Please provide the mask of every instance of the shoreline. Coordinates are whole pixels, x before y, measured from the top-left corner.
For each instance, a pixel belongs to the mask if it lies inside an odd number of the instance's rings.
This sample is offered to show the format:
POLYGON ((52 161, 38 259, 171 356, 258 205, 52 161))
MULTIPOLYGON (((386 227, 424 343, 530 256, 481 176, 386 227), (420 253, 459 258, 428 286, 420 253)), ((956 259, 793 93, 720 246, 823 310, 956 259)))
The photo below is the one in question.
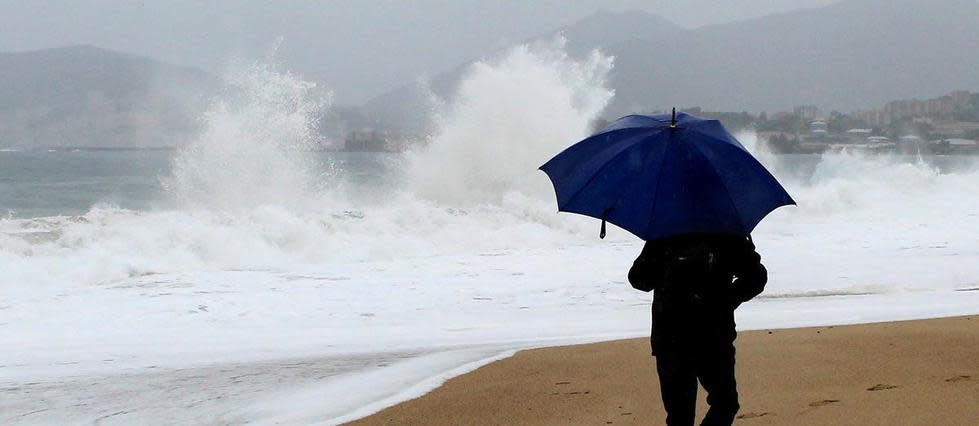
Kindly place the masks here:
MULTIPOLYGON (((103 334, 97 342, 84 337, 49 345, 14 339, 9 342, 16 350, 6 353, 0 363, 7 380, 1 411, 16 414, 6 419, 17 424, 72 421, 85 422, 124 410, 115 420, 131 422, 149 422, 177 418, 188 421, 271 422, 332 424, 363 416, 436 390, 446 381, 487 359, 509 351, 525 351, 637 338, 639 361, 653 368, 648 353, 648 302, 619 310, 579 311, 580 315, 563 323, 561 328, 537 326, 552 324, 556 310, 518 310, 508 315, 510 327, 476 328, 463 335, 444 330, 421 347, 413 336, 423 335, 421 328, 369 329, 374 341, 387 341, 384 352, 354 343, 354 336, 321 329, 315 335, 332 340, 316 341, 307 329, 278 330, 273 335, 249 333, 250 344, 223 328, 200 329, 192 336, 155 333, 156 339, 134 342, 126 335, 103 334), (195 376, 195 390, 159 400, 160 388, 172 389, 188 375, 195 376), (195 338, 174 346, 174 337, 195 338), (32 398, 43 388, 45 399, 32 398), (206 401, 189 408, 187 401, 206 401), (83 355, 71 348, 88 347, 83 355), (222 346, 235 352, 212 350, 222 346), (283 365, 283 370, 270 369, 272 365, 283 365), (560 335, 562 329, 576 333, 560 335)), ((872 324, 978 314, 979 291, 954 291, 907 292, 866 296, 842 295, 819 297, 758 299, 738 309, 738 323, 743 342, 748 330, 784 330, 803 327, 836 327, 848 324, 872 324)), ((24 337, 40 335, 25 328, 24 337)))
MULTIPOLYGON (((973 403, 979 396, 979 315, 800 328, 766 329, 740 332, 738 340, 738 377, 742 408, 737 422, 747 424, 900 424, 967 424, 979 417, 979 409, 973 403)), ((539 424, 659 424, 663 418, 653 358, 648 355, 648 338, 639 338, 578 345, 528 349, 449 380, 430 393, 349 423, 353 425, 397 424, 463 424, 486 423, 539 424)), ((699 394, 698 415, 702 416, 706 409, 702 389, 699 394)))

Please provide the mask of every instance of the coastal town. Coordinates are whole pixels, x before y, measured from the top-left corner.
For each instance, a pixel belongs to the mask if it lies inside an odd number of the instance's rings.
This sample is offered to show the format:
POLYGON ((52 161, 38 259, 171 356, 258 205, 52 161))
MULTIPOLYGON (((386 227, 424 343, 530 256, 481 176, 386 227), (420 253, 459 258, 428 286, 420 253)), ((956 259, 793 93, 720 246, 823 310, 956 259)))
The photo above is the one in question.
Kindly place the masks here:
POLYGON ((878 109, 859 110, 848 114, 835 111, 826 114, 813 105, 795 107, 792 112, 777 113, 770 118, 762 116, 752 123, 760 138, 767 141, 774 151, 782 153, 816 153, 831 150, 850 149, 871 152, 912 154, 919 153, 944 154, 979 154, 979 94, 966 91, 954 91, 941 97, 924 100, 900 100, 890 102, 878 109))
MULTIPOLYGON (((727 112, 707 111, 699 107, 677 108, 691 114, 720 120, 732 132, 754 131, 775 153, 820 153, 828 151, 850 150, 875 153, 926 154, 946 155, 965 154, 979 155, 979 93, 958 90, 933 99, 892 101, 876 109, 859 110, 848 113, 836 111, 825 112, 815 105, 796 106, 792 110, 772 113, 727 112)), ((355 152, 399 152, 411 148, 425 139, 373 128, 363 128, 346 134, 339 150, 355 152)), ((608 124, 613 117, 599 119, 592 123, 592 129, 596 131, 608 124)), ((666 111, 652 111, 643 113, 661 113, 666 111)))

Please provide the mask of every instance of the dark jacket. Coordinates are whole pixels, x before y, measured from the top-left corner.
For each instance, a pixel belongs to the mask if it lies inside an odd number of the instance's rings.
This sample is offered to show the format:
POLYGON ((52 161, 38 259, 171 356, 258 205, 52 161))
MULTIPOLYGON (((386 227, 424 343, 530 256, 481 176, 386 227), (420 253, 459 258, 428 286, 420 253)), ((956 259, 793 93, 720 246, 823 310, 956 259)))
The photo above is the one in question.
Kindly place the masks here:
POLYGON ((688 234, 648 241, 629 272, 629 280, 633 287, 643 291, 654 291, 652 335, 654 353, 665 344, 696 343, 700 340, 720 339, 732 341, 736 337, 733 312, 737 306, 761 293, 767 281, 767 272, 749 237, 718 234, 688 234))

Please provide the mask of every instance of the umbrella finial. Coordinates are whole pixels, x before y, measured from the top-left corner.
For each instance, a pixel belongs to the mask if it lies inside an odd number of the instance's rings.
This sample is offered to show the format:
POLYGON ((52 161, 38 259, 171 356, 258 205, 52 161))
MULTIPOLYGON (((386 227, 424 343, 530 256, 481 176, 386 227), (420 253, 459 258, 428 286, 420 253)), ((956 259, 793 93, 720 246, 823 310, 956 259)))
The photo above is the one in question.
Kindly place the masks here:
POLYGON ((676 110, 675 106, 672 110, 672 118, 670 128, 676 128, 676 110))

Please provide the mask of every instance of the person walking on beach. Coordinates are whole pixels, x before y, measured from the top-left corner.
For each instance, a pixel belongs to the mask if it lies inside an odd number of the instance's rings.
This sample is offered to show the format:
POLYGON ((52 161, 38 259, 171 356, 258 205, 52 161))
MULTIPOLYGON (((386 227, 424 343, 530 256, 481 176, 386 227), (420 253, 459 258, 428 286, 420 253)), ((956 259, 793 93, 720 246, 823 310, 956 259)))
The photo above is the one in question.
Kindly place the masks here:
POLYGON ((673 110, 671 114, 629 115, 616 120, 598 132, 565 149, 540 167, 553 184, 559 211, 582 214, 602 220, 599 237, 605 238, 607 221, 647 242, 629 273, 630 283, 639 290, 654 291, 651 337, 668 425, 692 425, 695 417, 697 385, 698 379, 707 391, 710 408, 702 424, 731 424, 739 408, 734 371, 735 308, 762 292, 768 276, 749 236, 758 223, 775 208, 796 203, 776 179, 718 120, 698 117, 673 110))
POLYGON ((651 345, 659 378, 667 425, 694 425, 698 379, 707 393, 707 401, 710 407, 701 425, 732 425, 739 408, 735 376, 735 332, 734 310, 742 303, 761 293, 767 281, 767 272, 749 236, 718 234, 686 234, 647 241, 629 272, 628 278, 634 288, 644 291, 653 291, 651 345))

